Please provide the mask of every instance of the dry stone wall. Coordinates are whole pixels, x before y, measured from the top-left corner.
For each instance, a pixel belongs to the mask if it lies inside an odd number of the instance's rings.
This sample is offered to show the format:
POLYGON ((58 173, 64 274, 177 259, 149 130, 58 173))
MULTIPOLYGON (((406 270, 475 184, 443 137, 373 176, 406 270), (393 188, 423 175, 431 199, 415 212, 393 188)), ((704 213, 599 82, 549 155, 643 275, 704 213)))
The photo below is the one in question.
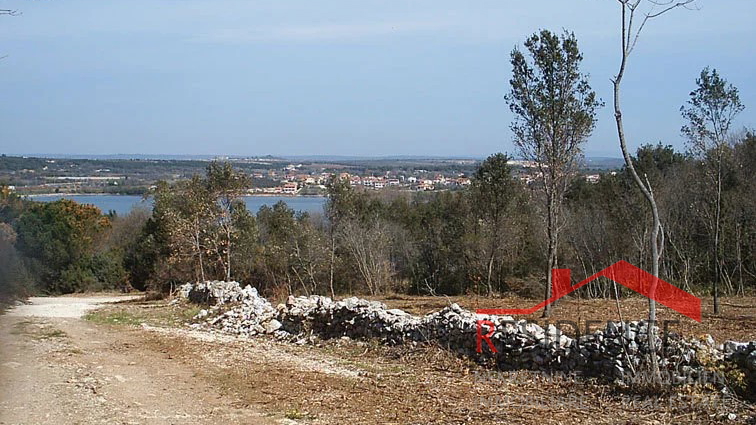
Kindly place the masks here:
MULTIPOLYGON (((359 339, 375 338, 389 345, 434 342, 457 354, 482 362, 494 362, 498 368, 505 370, 525 369, 576 372, 622 379, 631 370, 638 370, 648 357, 648 324, 643 321, 607 323, 603 329, 575 338, 563 334, 553 325, 544 328, 536 324, 506 316, 479 315, 453 304, 440 311, 420 317, 395 309, 388 309, 383 303, 351 297, 338 301, 323 296, 289 297, 286 303, 274 307, 251 286, 242 288, 237 282, 207 282, 184 285, 180 291, 181 296, 195 302, 209 303, 210 307, 197 315, 199 322, 193 326, 217 329, 227 333, 245 336, 268 334, 281 339, 299 342, 344 337, 359 339), (477 353, 477 320, 487 320, 495 325, 491 340, 497 352, 493 352, 483 340, 483 353, 477 353)), ((701 358, 705 354, 707 361, 728 362, 741 369, 752 384, 756 378, 756 341, 748 343, 728 342, 718 347, 710 336, 705 341, 687 340, 671 334, 666 341, 656 340, 661 358, 660 365, 668 376, 677 381, 700 379, 704 369, 701 358)), ((484 324, 481 332, 487 335, 490 329, 484 324)))

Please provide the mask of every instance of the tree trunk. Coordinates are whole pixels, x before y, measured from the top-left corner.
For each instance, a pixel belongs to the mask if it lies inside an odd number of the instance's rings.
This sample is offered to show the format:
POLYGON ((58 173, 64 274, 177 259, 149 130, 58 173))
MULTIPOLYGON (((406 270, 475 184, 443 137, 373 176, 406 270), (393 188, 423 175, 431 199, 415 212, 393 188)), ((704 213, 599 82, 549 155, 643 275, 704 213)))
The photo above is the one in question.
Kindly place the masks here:
POLYGON ((231 244, 232 246, 231 234, 230 223, 229 223, 226 231, 227 235, 227 247, 226 274, 226 281, 231 281, 231 244))
POLYGON ((741 230, 739 222, 736 226, 736 251, 738 267, 739 275, 739 287, 737 292, 742 296, 746 295, 744 289, 743 272, 742 257, 741 244, 741 230))
POLYGON ((492 276, 492 272, 494 261, 494 253, 492 252, 489 260, 487 274, 487 284, 488 296, 492 296, 493 294, 492 281, 491 283, 492 276))
POLYGON ((329 286, 332 299, 335 299, 334 284, 334 278, 335 256, 335 250, 336 246, 335 237, 335 230, 332 223, 331 232, 331 242, 330 263, 330 267, 329 286))
MULTIPOLYGON (((548 256, 547 267, 547 282, 545 290, 545 300, 549 300, 552 296, 552 271, 557 265, 557 237, 558 231, 556 221, 557 215, 555 210, 557 208, 554 196, 553 187, 547 196, 548 201, 547 210, 548 256)), ((547 318, 551 315, 552 305, 547 303, 541 317, 547 318)))
MULTIPOLYGON (((651 239, 652 261, 652 274, 658 279, 660 254, 659 240, 660 220, 657 205, 649 186, 647 187, 637 173, 627 147, 620 101, 620 88, 630 50, 627 34, 628 34, 625 5, 623 3, 622 8, 622 58, 619 71, 613 82, 614 88, 614 105, 616 125, 622 153, 627 167, 630 171, 636 184, 648 202, 652 211, 653 219, 651 239)), ((656 346, 656 335, 654 327, 656 320, 656 304, 654 300, 654 296, 658 281, 654 280, 649 293, 648 342, 651 361, 651 372, 655 381, 660 382, 660 374, 656 346)))
POLYGON ((713 284, 713 304, 714 314, 720 314, 719 290, 719 286, 721 275, 721 268, 719 244, 720 234, 721 206, 721 182, 722 178, 721 173, 721 165, 722 159, 721 150, 721 146, 718 146, 717 161, 717 186, 715 228, 714 253, 715 261, 715 276, 713 284))
POLYGON ((200 272, 200 277, 202 282, 206 281, 205 280, 205 276, 203 262, 203 256, 199 232, 195 233, 195 247, 197 251, 198 255, 198 259, 200 272))

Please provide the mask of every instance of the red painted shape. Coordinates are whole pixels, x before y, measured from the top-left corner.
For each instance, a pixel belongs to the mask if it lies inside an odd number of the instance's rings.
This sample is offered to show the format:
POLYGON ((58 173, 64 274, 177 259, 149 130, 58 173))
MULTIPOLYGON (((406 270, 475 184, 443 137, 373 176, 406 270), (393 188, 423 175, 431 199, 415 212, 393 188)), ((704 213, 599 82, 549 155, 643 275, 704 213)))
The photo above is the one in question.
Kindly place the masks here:
POLYGON ((492 337, 496 330, 496 325, 492 322, 488 320, 477 320, 476 324, 477 328, 476 349, 478 353, 482 353, 482 341, 485 340, 488 345, 490 350, 494 353, 498 352, 490 338, 492 337), (483 325, 488 326, 488 333, 485 335, 483 335, 482 330, 483 325))
POLYGON ((568 294, 574 290, 571 287, 571 270, 567 269, 552 269, 552 296, 556 296, 557 299, 562 297, 568 294))
POLYGON ((477 309, 475 313, 493 315, 520 315, 533 313, 600 277, 606 277, 630 289, 656 301, 696 321, 701 322, 701 299, 625 261, 618 262, 574 285, 570 285, 570 271, 566 269, 552 269, 552 297, 530 308, 524 309, 477 309))

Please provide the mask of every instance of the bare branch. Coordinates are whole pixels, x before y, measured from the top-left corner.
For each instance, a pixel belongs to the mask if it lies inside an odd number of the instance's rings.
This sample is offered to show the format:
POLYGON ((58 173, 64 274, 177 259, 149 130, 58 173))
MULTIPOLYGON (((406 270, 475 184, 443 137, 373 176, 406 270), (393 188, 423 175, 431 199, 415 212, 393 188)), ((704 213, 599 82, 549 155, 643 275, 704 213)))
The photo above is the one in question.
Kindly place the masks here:
POLYGON ((647 0, 656 6, 664 8, 658 12, 653 12, 653 10, 646 15, 647 19, 655 18, 664 14, 674 9, 681 7, 685 8, 689 10, 697 10, 698 8, 688 7, 696 1, 694 0, 685 0, 674 2, 675 1, 661 2, 653 0, 647 0))
POLYGON ((690 10, 695 10, 699 8, 690 7, 695 3, 696 0, 685 0, 674 2, 675 1, 662 2, 654 0, 648 0, 653 6, 649 12, 645 14, 644 18, 640 26, 633 36, 632 30, 632 24, 636 8, 639 6, 642 0, 638 0, 634 5, 627 7, 631 10, 629 27, 626 35, 629 40, 632 36, 633 40, 629 47, 628 46, 627 55, 631 53, 635 47, 642 31, 649 20, 660 16, 677 8, 684 8, 690 10), (656 7, 661 7, 661 10, 655 11, 656 7))

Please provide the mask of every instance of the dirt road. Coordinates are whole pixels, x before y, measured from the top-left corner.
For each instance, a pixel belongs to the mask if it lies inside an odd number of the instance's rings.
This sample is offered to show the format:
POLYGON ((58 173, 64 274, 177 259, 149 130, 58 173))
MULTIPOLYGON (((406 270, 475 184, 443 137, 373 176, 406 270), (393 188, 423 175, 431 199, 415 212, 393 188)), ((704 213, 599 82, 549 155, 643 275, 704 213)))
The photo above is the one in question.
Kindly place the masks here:
POLYGON ((274 422, 254 409, 235 405, 233 398, 223 397, 213 386, 197 375, 196 368, 173 358, 170 352, 149 341, 154 335, 136 330, 118 331, 82 320, 83 314, 103 303, 117 301, 124 298, 90 297, 62 297, 58 298, 32 298, 32 304, 17 307, 0 317, 0 424, 206 424, 210 423, 239 424, 265 424, 274 422))

